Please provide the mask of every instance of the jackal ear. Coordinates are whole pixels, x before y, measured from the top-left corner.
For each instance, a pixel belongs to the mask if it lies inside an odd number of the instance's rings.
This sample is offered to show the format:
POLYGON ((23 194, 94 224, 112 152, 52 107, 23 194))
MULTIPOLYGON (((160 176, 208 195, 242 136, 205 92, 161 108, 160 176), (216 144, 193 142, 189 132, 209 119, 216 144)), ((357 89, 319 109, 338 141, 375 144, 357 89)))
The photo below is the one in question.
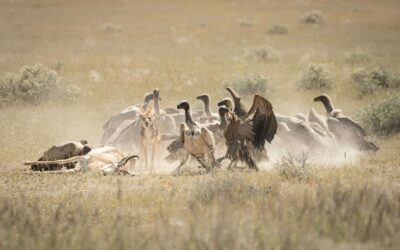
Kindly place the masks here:
POLYGON ((152 106, 150 105, 148 105, 146 113, 151 114, 152 112, 152 106))
POLYGON ((142 114, 146 112, 145 111, 143 106, 142 104, 139 108, 139 112, 142 114))

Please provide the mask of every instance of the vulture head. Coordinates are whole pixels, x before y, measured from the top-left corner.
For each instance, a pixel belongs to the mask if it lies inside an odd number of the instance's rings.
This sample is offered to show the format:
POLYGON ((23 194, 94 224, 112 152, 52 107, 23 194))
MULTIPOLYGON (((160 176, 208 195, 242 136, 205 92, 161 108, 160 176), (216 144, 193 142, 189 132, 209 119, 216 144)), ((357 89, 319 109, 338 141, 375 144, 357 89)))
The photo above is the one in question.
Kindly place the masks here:
POLYGON ((206 104, 210 102, 210 96, 207 94, 203 94, 198 96, 197 95, 197 100, 201 100, 202 101, 206 104))
POLYGON ((177 109, 182 109, 186 111, 188 111, 190 108, 190 103, 189 105, 188 101, 185 100, 181 102, 177 105, 177 109))
POLYGON ((324 103, 327 102, 331 102, 331 99, 328 95, 324 94, 319 96, 318 96, 313 99, 315 103, 316 102, 318 102, 319 101, 324 103))
POLYGON ((92 149, 90 146, 86 145, 84 145, 82 151, 82 155, 85 155, 91 151, 92 149))
POLYGON ((231 98, 225 98, 221 101, 217 103, 218 107, 223 106, 225 106, 229 111, 233 111, 233 102, 231 98))
POLYGON ((222 106, 219 106, 218 110, 219 114, 221 117, 225 115, 231 111, 224 105, 220 105, 222 106))
POLYGON ((318 96, 313 99, 315 103, 316 102, 322 102, 325 107, 325 108, 328 113, 332 112, 334 108, 330 97, 328 95, 324 94, 319 96, 318 96))
POLYGON ((161 102, 160 91, 159 89, 154 89, 152 94, 153 96, 153 98, 158 98, 159 102, 160 100, 161 102))

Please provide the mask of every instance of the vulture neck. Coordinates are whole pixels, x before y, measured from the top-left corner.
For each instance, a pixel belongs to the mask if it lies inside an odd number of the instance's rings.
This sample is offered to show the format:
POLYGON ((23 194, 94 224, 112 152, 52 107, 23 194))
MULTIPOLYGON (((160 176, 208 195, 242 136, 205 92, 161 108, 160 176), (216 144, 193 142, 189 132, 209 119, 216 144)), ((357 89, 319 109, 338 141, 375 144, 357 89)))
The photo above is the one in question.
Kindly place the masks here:
POLYGON ((191 115, 191 111, 190 108, 191 107, 185 109, 185 121, 189 128, 192 129, 196 126, 196 124, 193 120, 191 115))
POLYGON ((159 98, 154 96, 153 99, 153 100, 154 105, 155 113, 158 117, 160 114, 159 98))
POLYGON ((220 115, 220 126, 223 130, 224 129, 228 126, 227 125, 226 115, 224 114, 225 115, 220 115))
POLYGON ((210 100, 209 98, 204 101, 205 103, 205 113, 208 118, 212 117, 212 115, 210 107, 210 100))
POLYGON ((143 108, 146 109, 147 109, 147 107, 149 103, 153 98, 153 95, 146 95, 143 102, 143 108))
POLYGON ((330 114, 334 109, 333 105, 330 99, 326 98, 322 99, 321 101, 323 104, 325 108, 327 113, 330 114))

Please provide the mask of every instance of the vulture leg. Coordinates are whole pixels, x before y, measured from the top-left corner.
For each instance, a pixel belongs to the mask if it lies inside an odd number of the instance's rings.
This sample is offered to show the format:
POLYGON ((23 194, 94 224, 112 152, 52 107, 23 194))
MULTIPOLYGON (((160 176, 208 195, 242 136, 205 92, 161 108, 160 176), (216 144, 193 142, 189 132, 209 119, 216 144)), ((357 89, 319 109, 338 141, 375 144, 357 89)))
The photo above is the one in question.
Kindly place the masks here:
POLYGON ((219 166, 215 158, 215 140, 213 134, 206 128, 201 128, 201 136, 203 140, 207 147, 207 151, 209 151, 206 153, 209 159, 210 159, 212 169, 213 168, 219 166))
POLYGON ((221 164, 223 160, 228 159, 228 158, 225 154, 224 156, 217 159, 217 161, 220 165, 221 164))
POLYGON ((255 169, 253 170, 259 171, 259 169, 253 159, 250 152, 247 147, 243 147, 242 150, 243 148, 243 158, 246 163, 250 169, 255 169))
POLYGON ((210 172, 211 168, 206 162, 204 157, 195 157, 197 161, 201 164, 203 168, 205 168, 207 173, 210 172))
POLYGON ((233 170, 231 169, 236 168, 238 161, 236 160, 232 160, 229 165, 228 164, 227 170, 233 170))
POLYGON ((173 176, 177 176, 180 172, 181 167, 187 162, 189 158, 189 154, 187 152, 184 156, 184 158, 182 159, 180 164, 172 173, 173 176))
POLYGON ((145 162, 145 167, 147 171, 149 165, 148 164, 148 150, 147 146, 144 141, 142 141, 141 146, 142 156, 143 154, 145 162))

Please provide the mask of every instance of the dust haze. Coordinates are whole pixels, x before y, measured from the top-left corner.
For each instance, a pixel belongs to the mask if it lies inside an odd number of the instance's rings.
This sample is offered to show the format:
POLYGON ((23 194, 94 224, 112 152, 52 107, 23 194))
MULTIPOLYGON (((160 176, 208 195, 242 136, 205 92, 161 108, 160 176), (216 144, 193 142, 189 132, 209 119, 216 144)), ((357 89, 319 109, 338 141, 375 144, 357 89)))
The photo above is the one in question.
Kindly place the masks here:
MULTIPOLYGON (((142 103, 144 94, 160 88, 161 108, 174 107, 182 100, 188 100, 195 111, 205 107, 195 96, 205 93, 211 96, 211 111, 218 113, 217 102, 230 95, 224 88, 249 79, 262 82, 266 89, 254 91, 271 101, 276 113, 291 116, 301 113, 307 116, 311 107, 325 117, 323 104, 312 101, 317 95, 328 94, 338 109, 357 121, 365 107, 399 95, 399 87, 377 89, 364 95, 354 82, 352 73, 381 67, 390 70, 394 76, 400 76, 400 0, 375 0, 334 1, 304 0, 286 1, 270 0, 200 1, 190 0, 152 1, 0 0, 0 79, 19 72, 26 66, 39 64, 57 73, 60 85, 77 87, 80 92, 73 101, 66 102, 56 98, 35 104, 19 101, 0 108, 0 194, 0 232, 9 232, 0 237, 0 248, 9 249, 99 248, 184 249, 193 248, 266 249, 338 249, 395 249, 400 245, 398 203, 400 136, 395 133, 382 137, 368 131, 369 136, 381 146, 377 153, 366 153, 338 144, 328 150, 312 152, 301 144, 281 145, 278 139, 265 146, 270 160, 259 162, 260 172, 219 170, 212 174, 197 173, 194 160, 189 164, 193 171, 176 178, 169 175, 178 164, 165 162, 167 142, 160 143, 160 163, 156 166, 158 174, 142 176, 50 175, 32 174, 22 163, 28 160, 36 160, 48 147, 61 142, 87 140, 92 147, 102 146, 103 126, 111 116, 132 105, 142 103), (329 87, 310 87, 301 84, 312 64, 321 69, 320 80, 329 87), (87 220, 93 221, 92 228, 87 227, 87 220), (289 170, 280 167, 292 164, 289 170)), ((254 94, 242 94, 245 104, 250 108, 254 94)), ((225 147, 219 145, 216 154, 220 158, 225 152, 225 147)), ((132 147, 127 152, 141 154, 137 148, 132 147)))

